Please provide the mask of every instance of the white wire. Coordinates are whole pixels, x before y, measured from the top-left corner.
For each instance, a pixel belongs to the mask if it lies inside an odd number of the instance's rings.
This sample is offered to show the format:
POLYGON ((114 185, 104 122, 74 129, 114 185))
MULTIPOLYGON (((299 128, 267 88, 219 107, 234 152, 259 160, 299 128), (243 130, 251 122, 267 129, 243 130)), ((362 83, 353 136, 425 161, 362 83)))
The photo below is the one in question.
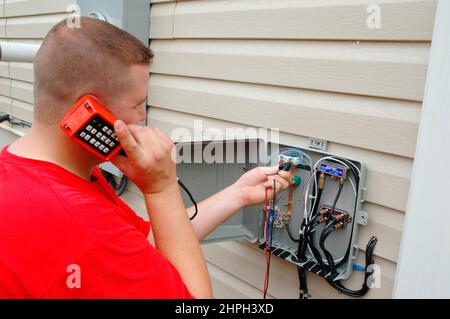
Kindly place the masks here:
POLYGON ((309 159, 310 168, 311 166, 312 168, 312 162, 313 164, 312 158, 307 154, 303 152, 302 152, 304 156, 308 159, 309 159))
MULTIPOLYGON (((308 179, 307 183, 305 187, 304 200, 304 218, 306 218, 306 223, 310 222, 309 221, 308 210, 307 211, 308 203, 308 198, 310 198, 309 191, 310 184, 312 176, 313 178, 314 176, 314 187, 316 190, 317 186, 317 182, 316 171, 313 171, 308 179)), ((314 203, 315 205, 315 201, 316 197, 314 197, 314 203)))

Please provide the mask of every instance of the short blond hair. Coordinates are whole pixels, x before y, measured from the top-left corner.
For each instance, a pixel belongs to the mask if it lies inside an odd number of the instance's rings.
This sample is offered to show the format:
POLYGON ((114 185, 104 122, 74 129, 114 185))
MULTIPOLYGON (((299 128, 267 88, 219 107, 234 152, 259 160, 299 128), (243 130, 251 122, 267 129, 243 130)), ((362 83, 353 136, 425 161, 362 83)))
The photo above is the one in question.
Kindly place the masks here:
POLYGON ((123 90, 130 89, 128 86, 127 75, 131 65, 136 64, 150 65, 153 57, 152 51, 134 36, 109 23, 86 17, 80 17, 80 28, 70 28, 64 20, 55 25, 46 36, 36 56, 34 63, 34 80, 35 120, 48 125, 53 125, 58 123, 72 104, 83 94, 89 93, 112 98, 123 90))

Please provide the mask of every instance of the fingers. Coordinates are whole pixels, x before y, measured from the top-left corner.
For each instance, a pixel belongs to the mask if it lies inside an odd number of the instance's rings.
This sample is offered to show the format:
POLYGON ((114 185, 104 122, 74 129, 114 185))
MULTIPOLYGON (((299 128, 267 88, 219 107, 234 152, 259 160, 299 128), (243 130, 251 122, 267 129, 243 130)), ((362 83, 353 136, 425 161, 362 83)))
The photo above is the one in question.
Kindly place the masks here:
POLYGON ((135 138, 132 134, 129 127, 122 121, 118 120, 114 123, 114 127, 115 133, 118 138, 121 145, 125 152, 129 155, 136 155, 136 153, 138 149, 138 144, 135 138))
POLYGON ((158 128, 154 128, 154 131, 157 136, 166 143, 173 144, 172 140, 170 139, 168 135, 167 135, 158 128))
POLYGON ((279 167, 277 166, 271 167, 267 167, 259 166, 261 167, 258 167, 254 170, 250 171, 249 174, 253 174, 252 177, 252 182, 257 183, 262 183, 267 182, 269 177, 275 175, 279 171, 279 167))
POLYGON ((268 176, 276 174, 279 172, 279 166, 277 165, 278 166, 266 167, 261 167, 261 171, 263 174, 268 176))
POLYGON ((129 163, 128 158, 124 156, 120 155, 115 155, 111 160, 112 163, 118 168, 126 175, 128 175, 129 163))
POLYGON ((276 175, 272 175, 274 176, 270 176, 268 181, 264 184, 265 187, 269 187, 273 188, 274 184, 274 179, 275 181, 275 185, 277 193, 288 188, 290 185, 290 183, 286 180, 282 178, 283 177, 276 175))
POLYGON ((294 173, 296 169, 295 167, 293 168, 289 171, 278 171, 278 175, 282 178, 286 180, 291 180, 294 173))
POLYGON ((276 181, 275 182, 275 191, 276 189, 275 193, 273 189, 274 187, 274 183, 272 180, 271 185, 270 187, 269 184, 270 184, 268 181, 267 185, 265 185, 268 190, 268 199, 273 199, 274 197, 274 193, 279 194, 281 191, 282 187, 280 183, 276 181))

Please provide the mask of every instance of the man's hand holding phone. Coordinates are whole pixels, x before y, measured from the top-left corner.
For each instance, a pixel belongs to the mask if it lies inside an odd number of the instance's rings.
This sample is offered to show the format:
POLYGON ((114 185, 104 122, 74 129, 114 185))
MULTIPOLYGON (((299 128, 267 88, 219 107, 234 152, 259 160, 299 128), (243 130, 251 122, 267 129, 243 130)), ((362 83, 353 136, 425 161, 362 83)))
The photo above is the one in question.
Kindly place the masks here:
POLYGON ((208 298, 212 296, 211 284, 205 261, 204 261, 198 240, 188 217, 178 188, 176 172, 176 165, 172 159, 171 153, 174 145, 170 138, 158 129, 133 125, 127 125, 118 119, 114 124, 114 128, 121 145, 127 156, 117 155, 110 160, 129 178, 138 186, 143 193, 152 226, 156 247, 177 269, 191 294, 197 298, 208 298))
POLYGON ((172 160, 171 154, 174 144, 167 135, 157 128, 144 127, 137 125, 126 125, 122 120, 117 120, 114 124, 115 133, 119 140, 121 145, 127 156, 117 155, 111 160, 124 174, 136 184, 143 194, 157 194, 174 185, 177 187, 176 165, 172 160))

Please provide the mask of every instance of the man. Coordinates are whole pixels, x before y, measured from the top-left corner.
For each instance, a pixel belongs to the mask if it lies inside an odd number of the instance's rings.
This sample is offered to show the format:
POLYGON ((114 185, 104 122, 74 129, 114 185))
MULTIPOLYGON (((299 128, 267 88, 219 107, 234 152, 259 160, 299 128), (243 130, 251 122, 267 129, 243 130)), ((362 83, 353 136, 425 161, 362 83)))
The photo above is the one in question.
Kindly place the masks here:
POLYGON ((191 222, 188 217, 192 212, 192 207, 186 213, 177 183, 175 163, 171 159, 173 144, 169 138, 157 128, 143 127, 136 125, 145 118, 145 104, 152 52, 134 37, 110 24, 89 18, 81 18, 81 28, 69 28, 64 21, 53 27, 46 37, 35 59, 34 97, 35 101, 33 126, 29 133, 3 149, 0 155, 0 192, 2 196, 0 204, 0 297, 29 298, 207 298, 212 296, 210 280, 198 241, 244 206, 263 203, 266 190, 275 179, 278 190, 287 188, 291 173, 278 172, 278 168, 258 168, 245 174, 234 184, 200 203, 198 216, 191 222), (128 157, 118 155, 111 161, 142 190, 151 223, 155 244, 151 245, 147 239, 151 225, 139 217, 114 193, 96 167, 101 161, 62 133, 58 125, 70 107, 82 96, 87 94, 95 95, 117 120, 115 124, 115 132, 128 157))

